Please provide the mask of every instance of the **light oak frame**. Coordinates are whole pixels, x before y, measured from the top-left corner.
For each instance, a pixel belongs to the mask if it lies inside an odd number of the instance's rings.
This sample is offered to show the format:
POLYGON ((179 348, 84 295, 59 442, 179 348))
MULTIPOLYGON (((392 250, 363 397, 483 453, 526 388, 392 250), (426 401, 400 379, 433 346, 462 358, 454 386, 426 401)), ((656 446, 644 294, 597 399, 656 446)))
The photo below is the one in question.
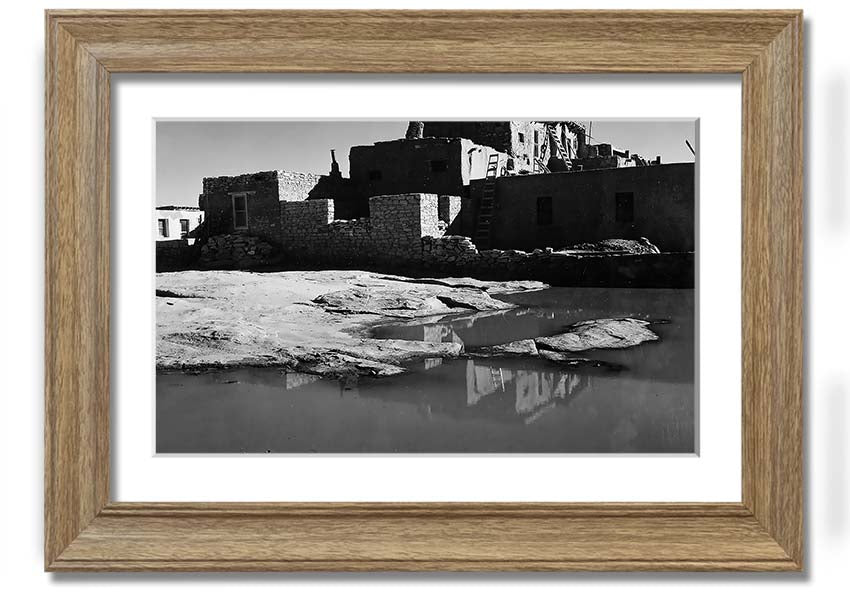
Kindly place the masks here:
POLYGON ((49 571, 144 570, 801 570, 803 563, 802 391, 802 13, 798 11, 505 11, 49 11, 46 16, 46 272, 45 567, 49 571), (536 503, 316 504, 115 503, 109 499, 110 128, 110 74, 117 72, 342 72, 621 73, 625 72, 740 73, 743 79, 743 429, 742 502, 717 504, 540 504, 536 503))

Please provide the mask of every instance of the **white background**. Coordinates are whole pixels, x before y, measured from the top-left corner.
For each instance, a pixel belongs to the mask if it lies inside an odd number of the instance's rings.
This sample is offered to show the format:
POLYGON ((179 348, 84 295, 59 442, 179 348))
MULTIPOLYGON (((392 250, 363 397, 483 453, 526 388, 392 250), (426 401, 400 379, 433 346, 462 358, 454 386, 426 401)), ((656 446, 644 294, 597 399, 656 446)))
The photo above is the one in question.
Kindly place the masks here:
POLYGON ((741 85, 738 76, 704 76, 700 78, 629 76, 596 78, 466 77, 286 77, 273 80, 241 76, 192 79, 176 76, 114 76, 111 100, 119 109, 113 121, 113 234, 118 240, 113 257, 113 456, 113 499, 130 501, 740 501, 740 147, 728 140, 740 140, 741 85), (153 246, 152 125, 154 117, 266 117, 283 113, 287 118, 403 118, 414 114, 428 119, 461 118, 553 117, 566 106, 573 117, 685 118, 699 115, 699 244, 712 252, 699 255, 699 321, 712 324, 701 329, 699 343, 700 399, 699 454, 607 456, 591 455, 188 455, 153 456, 153 246), (458 105, 454 98, 488 97, 487 107, 458 105), (619 99, 628 95, 628 108, 619 99))
MULTIPOLYGON (((422 598, 467 596, 510 599, 530 594, 562 597, 572 593, 592 594, 594 598, 708 598, 755 594, 770 598, 845 597, 850 563, 850 490, 848 486, 850 413, 846 405, 850 386, 846 357, 848 277, 847 259, 850 242, 847 163, 850 62, 845 46, 850 10, 837 3, 793 2, 675 2, 642 3, 594 1, 592 7, 635 8, 753 8, 802 7, 806 10, 806 345, 806 456, 807 568, 805 574, 712 574, 414 575, 75 575, 53 576, 42 573, 43 277, 43 14, 45 7, 228 7, 238 5, 210 0, 195 2, 56 2, 4 6, 5 26, 2 39, 5 73, 2 162, 6 185, 4 234, 2 238, 4 319, 2 355, 6 384, 3 389, 3 455, 2 532, 3 594, 8 597, 120 598, 177 597, 231 598, 237 594, 260 598, 295 594, 299 597, 422 598)), ((549 8, 585 8, 589 3, 551 2, 476 2, 456 0, 408 3, 408 7, 549 8)), ((401 2, 254 2, 240 7, 400 7, 401 2)))

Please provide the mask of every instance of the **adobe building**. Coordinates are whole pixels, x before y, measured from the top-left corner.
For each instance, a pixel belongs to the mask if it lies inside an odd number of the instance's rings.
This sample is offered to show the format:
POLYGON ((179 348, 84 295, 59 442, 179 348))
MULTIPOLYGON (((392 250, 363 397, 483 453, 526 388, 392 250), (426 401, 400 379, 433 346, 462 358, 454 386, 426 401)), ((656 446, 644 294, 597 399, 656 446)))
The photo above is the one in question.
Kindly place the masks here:
MULTIPOLYGON (((491 155, 497 155, 497 172, 507 172, 513 169, 512 157, 508 153, 475 143, 462 137, 429 137, 382 141, 366 146, 353 146, 349 152, 350 178, 362 202, 368 202, 368 198, 383 195, 413 193, 427 193, 441 195, 469 196, 470 181, 485 178, 491 155)), ((361 210, 363 216, 369 214, 361 210)))
POLYGON ((319 198, 335 198, 338 218, 353 218, 358 216, 357 197, 349 179, 341 177, 338 165, 334 158, 330 175, 324 175, 276 170, 230 176, 209 177, 203 179, 203 191, 199 198, 199 205, 206 215, 206 234, 211 235, 239 232, 277 242, 281 235, 281 204, 319 198))
POLYGON ((421 133, 425 137, 466 138, 475 143, 506 153, 513 158, 515 167, 511 170, 511 174, 539 173, 616 168, 662 163, 660 155, 653 161, 649 161, 627 150, 619 149, 608 143, 593 143, 584 125, 571 121, 447 121, 443 122, 422 122, 421 133))
MULTIPOLYGON (((646 237, 664 252, 691 252, 695 250, 695 170, 693 162, 620 168, 500 177, 494 180, 494 203, 489 224, 489 241, 476 240, 480 247, 507 248, 527 250, 545 247, 562 247, 608 239, 636 239, 646 237)), ((471 199, 464 201, 460 234, 475 237, 485 181, 472 181, 471 199)))
POLYGON ((569 170, 570 166, 569 161, 585 154, 586 137, 583 126, 571 122, 513 121, 448 121, 444 122, 423 122, 422 137, 465 138, 475 143, 507 154, 514 159, 513 173, 528 173, 569 170), (559 144, 564 151, 562 156, 559 150, 559 144))
POLYGON ((197 238, 199 232, 199 228, 203 221, 204 214, 200 208, 184 206, 164 206, 155 208, 157 227, 156 242, 197 238))
MULTIPOLYGON (((289 262, 335 266, 418 264, 459 273, 476 272, 492 276, 532 266, 551 281, 590 280, 587 260, 579 266, 573 245, 613 238, 634 239, 647 238, 664 253, 693 253, 695 246, 695 187, 693 163, 661 164, 659 156, 652 162, 607 143, 591 143, 582 126, 573 122, 504 121, 500 122, 411 122, 406 138, 350 148, 350 177, 343 177, 332 150, 330 172, 325 175, 277 170, 239 175, 204 178, 199 203, 205 215, 202 265, 249 265, 261 257, 269 265, 281 251, 289 262), (544 255, 524 256, 533 250, 544 255)), ((631 284, 669 281, 686 286, 692 258, 618 258, 615 270, 629 264, 631 284)), ((595 261, 596 281, 603 283, 618 280, 612 261, 595 261)))

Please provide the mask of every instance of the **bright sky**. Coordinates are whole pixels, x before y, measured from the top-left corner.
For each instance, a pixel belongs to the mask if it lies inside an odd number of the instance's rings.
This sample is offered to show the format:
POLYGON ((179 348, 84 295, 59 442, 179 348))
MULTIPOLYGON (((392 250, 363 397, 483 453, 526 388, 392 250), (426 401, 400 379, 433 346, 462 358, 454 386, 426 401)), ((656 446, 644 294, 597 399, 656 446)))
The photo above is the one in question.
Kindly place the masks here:
MULTIPOLYGON (((330 166, 330 149, 334 147, 343 175, 348 176, 348 151, 350 147, 404 137, 408 121, 158 121, 156 130, 156 205, 197 206, 203 177, 230 175, 279 169, 315 173, 328 173, 330 166)), ((605 142, 651 159, 660 154, 663 162, 693 162, 694 158, 684 143, 687 138, 696 149, 694 120, 670 120, 660 121, 638 120, 592 120, 593 143, 605 142)), ((566 118, 562 120, 575 120, 588 125, 590 120, 566 118)))

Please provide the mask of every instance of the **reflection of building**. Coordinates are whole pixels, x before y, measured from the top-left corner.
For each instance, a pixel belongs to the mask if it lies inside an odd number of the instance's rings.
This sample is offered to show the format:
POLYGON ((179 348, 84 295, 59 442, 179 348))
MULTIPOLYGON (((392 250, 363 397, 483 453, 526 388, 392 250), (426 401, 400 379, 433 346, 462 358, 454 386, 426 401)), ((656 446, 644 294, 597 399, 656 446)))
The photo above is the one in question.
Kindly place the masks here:
POLYGON ((188 239, 196 237, 200 226, 203 221, 203 212, 198 207, 172 206, 156 207, 157 232, 156 241, 188 239))
POLYGON ((495 362, 479 362, 468 360, 466 366, 467 398, 467 407, 482 406, 486 403, 491 407, 499 405, 506 413, 533 420, 542 409, 557 402, 569 399, 587 386, 587 376, 567 372, 521 369, 516 369, 500 366, 495 362))

